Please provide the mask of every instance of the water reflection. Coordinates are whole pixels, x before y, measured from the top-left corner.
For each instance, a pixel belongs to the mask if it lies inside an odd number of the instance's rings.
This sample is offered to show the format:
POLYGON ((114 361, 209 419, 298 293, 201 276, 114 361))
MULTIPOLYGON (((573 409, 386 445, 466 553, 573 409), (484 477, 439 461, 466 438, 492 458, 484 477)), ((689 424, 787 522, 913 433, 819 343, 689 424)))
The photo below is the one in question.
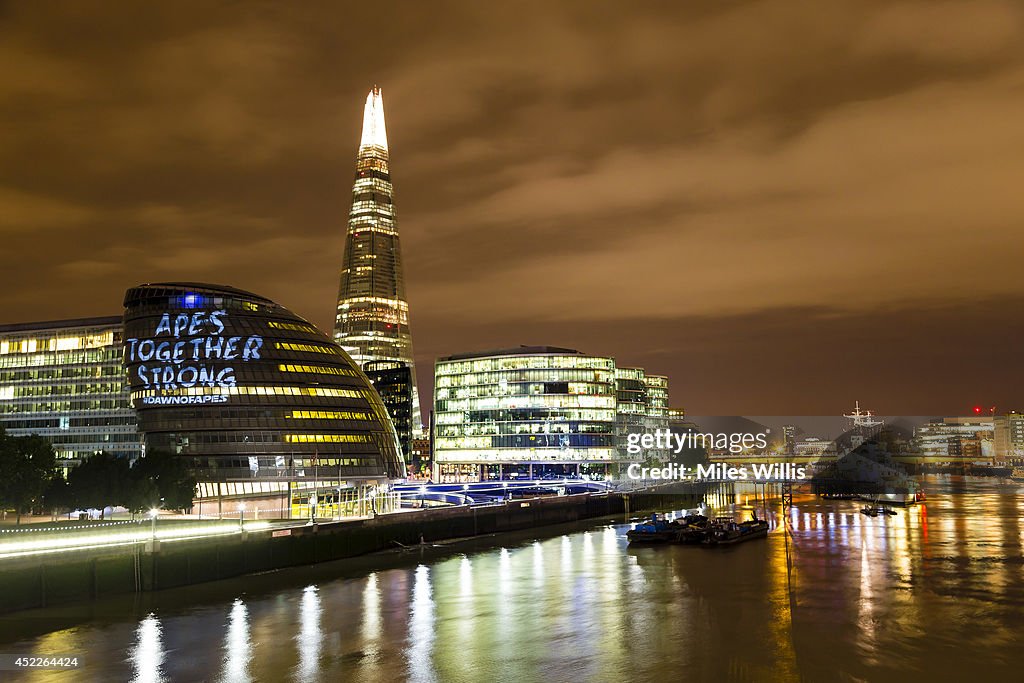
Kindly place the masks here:
POLYGON ((249 669, 252 653, 252 646, 248 618, 248 609, 241 599, 236 599, 229 614, 228 618, 226 639, 224 647, 225 655, 221 683, 249 683, 252 679, 249 669))
POLYGON ((299 661, 295 677, 298 682, 317 681, 320 673, 319 660, 321 649, 322 634, 320 626, 321 614, 320 598, 316 586, 311 585, 304 589, 300 605, 300 627, 296 639, 299 656, 299 661))
POLYGON ((431 593, 430 571, 427 566, 421 565, 416 568, 413 588, 410 615, 408 653, 408 668, 410 680, 420 683, 432 682, 437 680, 432 661, 434 641, 434 605, 431 593))
POLYGON ((389 568, 365 575, 308 583, 308 572, 292 585, 201 608, 171 608, 117 623, 92 623, 2 648, 6 651, 55 651, 54 637, 74 638, 75 647, 110 663, 107 669, 63 676, 68 681, 116 680, 333 681, 673 680, 679 679, 733 681, 884 681, 1016 678, 1024 629, 1023 491, 929 492, 929 504, 899 510, 896 516, 866 518, 857 502, 798 499, 798 509, 786 511, 747 499, 748 505, 709 512, 747 518, 754 508, 770 522, 769 538, 727 548, 627 547, 624 521, 559 536, 506 538, 507 548, 462 546, 461 554, 394 554, 389 568), (125 643, 135 641, 124 660, 125 643))
POLYGON ((159 683, 166 680, 162 668, 165 656, 162 641, 162 631, 160 622, 154 614, 150 614, 141 621, 136 631, 136 643, 131 653, 131 661, 133 669, 131 683, 159 683))
POLYGON ((362 621, 361 636, 366 648, 375 649, 375 644, 379 641, 381 634, 381 595, 378 580, 378 575, 375 571, 367 577, 362 597, 362 621))

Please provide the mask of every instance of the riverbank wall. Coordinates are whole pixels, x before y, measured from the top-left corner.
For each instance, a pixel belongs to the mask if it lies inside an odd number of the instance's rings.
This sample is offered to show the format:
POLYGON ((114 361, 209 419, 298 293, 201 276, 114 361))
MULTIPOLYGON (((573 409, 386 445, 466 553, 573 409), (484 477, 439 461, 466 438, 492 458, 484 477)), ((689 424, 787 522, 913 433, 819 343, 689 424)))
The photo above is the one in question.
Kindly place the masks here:
POLYGON ((196 539, 77 550, 0 560, 0 613, 100 599, 112 595, 160 590, 287 568, 355 557, 395 547, 506 532, 655 509, 693 507, 700 501, 700 494, 692 491, 655 490, 626 494, 619 493, 589 494, 511 500, 498 505, 430 508, 353 521, 334 522, 196 539))

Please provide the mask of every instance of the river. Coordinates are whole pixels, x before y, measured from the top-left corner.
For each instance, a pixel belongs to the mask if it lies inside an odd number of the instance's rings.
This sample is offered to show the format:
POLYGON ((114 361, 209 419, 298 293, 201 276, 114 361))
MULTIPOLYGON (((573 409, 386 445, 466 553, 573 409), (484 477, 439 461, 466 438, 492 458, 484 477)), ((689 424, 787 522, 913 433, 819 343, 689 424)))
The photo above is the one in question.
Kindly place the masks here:
MULTIPOLYGON (((84 667, 73 671, 0 674, 19 681, 225 681, 546 681, 978 681, 997 676, 1016 680, 1024 663, 1024 560, 1022 556, 1023 487, 990 480, 932 477, 924 480, 928 501, 889 517, 867 518, 854 501, 823 501, 805 496, 784 516, 777 503, 769 507, 769 538, 722 549, 680 546, 628 548, 622 520, 482 539, 470 543, 366 557, 354 563, 323 565, 62 610, 41 610, 0 617, 0 653, 79 654, 84 667)), ((712 501, 741 518, 760 503, 741 498, 712 501)))

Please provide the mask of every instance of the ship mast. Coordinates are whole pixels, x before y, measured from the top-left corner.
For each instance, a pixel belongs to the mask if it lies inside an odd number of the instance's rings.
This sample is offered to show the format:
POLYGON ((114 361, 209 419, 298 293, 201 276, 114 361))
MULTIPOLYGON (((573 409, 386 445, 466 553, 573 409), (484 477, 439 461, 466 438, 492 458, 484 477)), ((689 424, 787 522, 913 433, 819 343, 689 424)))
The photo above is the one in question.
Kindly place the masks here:
POLYGON ((855 401, 855 410, 849 414, 844 414, 843 417, 851 420, 853 428, 867 431, 885 424, 883 420, 877 419, 872 410, 866 409, 862 411, 859 405, 859 401, 855 401))

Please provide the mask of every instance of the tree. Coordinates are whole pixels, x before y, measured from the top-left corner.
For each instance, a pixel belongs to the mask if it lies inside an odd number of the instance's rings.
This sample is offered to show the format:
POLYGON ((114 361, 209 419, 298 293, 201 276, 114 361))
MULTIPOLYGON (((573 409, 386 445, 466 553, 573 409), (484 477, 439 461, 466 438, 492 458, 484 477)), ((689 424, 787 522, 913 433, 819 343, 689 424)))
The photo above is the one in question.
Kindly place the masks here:
POLYGON ((101 520, 105 506, 125 505, 128 501, 130 482, 130 466, 127 458, 118 458, 106 452, 101 452, 88 458, 69 473, 68 480, 70 501, 81 508, 96 508, 101 510, 101 520))
POLYGON ((55 454, 51 445, 46 439, 37 435, 21 437, 10 437, 0 430, 0 507, 13 507, 16 511, 19 525, 23 512, 39 502, 46 487, 53 475, 56 462, 55 454))
POLYGON ((55 514, 58 509, 69 510, 73 505, 70 495, 70 491, 68 483, 63 474, 60 470, 56 470, 47 483, 42 493, 42 503, 43 509, 55 514))
POLYGON ((189 471, 183 459, 167 451, 149 450, 146 455, 135 462, 131 472, 133 490, 137 493, 133 503, 132 511, 139 511, 153 507, 158 507, 161 501, 163 509, 174 510, 186 510, 191 509, 196 492, 197 480, 189 471))

